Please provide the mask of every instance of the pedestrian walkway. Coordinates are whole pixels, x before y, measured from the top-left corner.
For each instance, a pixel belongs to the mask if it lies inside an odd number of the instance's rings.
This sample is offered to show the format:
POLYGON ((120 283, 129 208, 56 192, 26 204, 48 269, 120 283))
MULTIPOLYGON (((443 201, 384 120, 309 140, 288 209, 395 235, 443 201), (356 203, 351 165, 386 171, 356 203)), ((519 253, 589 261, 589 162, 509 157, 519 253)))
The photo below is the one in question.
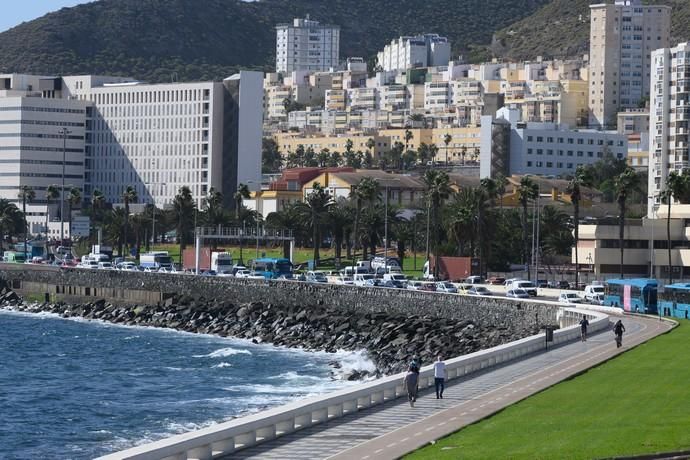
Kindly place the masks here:
POLYGON ((612 357, 634 346, 669 330, 672 326, 668 322, 639 317, 624 317, 626 331, 623 348, 616 349, 613 333, 609 330, 592 336, 584 343, 579 341, 545 351, 524 359, 496 367, 448 382, 443 399, 436 399, 434 387, 421 391, 415 407, 411 408, 404 397, 292 433, 245 450, 238 451, 228 458, 239 459, 376 459, 397 458, 434 440, 454 432, 503 408, 612 357))

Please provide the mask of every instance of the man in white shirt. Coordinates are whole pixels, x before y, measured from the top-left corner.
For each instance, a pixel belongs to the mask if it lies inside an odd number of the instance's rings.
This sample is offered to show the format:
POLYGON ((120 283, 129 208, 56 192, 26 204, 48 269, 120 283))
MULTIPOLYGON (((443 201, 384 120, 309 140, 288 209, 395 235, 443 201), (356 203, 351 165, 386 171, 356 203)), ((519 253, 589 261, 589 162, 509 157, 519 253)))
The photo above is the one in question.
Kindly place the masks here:
POLYGON ((436 399, 443 399, 444 383, 447 377, 447 373, 446 366, 442 359, 441 355, 438 355, 437 360, 434 364, 434 375, 435 381, 436 399))

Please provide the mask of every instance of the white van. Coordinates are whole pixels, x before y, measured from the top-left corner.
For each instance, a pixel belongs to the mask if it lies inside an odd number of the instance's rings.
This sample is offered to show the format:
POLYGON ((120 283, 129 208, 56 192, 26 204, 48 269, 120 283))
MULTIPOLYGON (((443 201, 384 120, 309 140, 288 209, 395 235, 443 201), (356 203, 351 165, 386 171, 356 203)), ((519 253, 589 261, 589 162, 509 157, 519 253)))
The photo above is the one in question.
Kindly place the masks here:
POLYGON ((584 292, 584 298, 588 301, 594 301, 604 296, 605 292, 604 286, 600 285, 586 285, 584 292))
POLYGON ((355 274, 354 277, 354 285, 357 286, 363 286, 367 285, 372 282, 375 278, 373 274, 355 274))
POLYGON ((523 289, 531 296, 537 296, 537 288, 534 283, 530 281, 522 280, 513 280, 506 284, 506 289, 509 290, 523 289))

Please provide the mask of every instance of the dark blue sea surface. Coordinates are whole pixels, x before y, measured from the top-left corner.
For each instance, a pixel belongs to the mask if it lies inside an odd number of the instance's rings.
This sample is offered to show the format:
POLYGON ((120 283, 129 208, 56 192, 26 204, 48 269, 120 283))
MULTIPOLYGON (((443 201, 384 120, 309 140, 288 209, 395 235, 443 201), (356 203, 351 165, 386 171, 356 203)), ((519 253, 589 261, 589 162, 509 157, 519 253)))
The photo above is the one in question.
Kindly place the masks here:
POLYGON ((162 329, 117 326, 104 323, 64 319, 51 315, 26 314, 0 310, 0 459, 86 459, 228 420, 236 416, 278 405, 309 395, 319 394, 341 388, 350 383, 332 378, 330 362, 337 359, 347 367, 367 368, 360 354, 344 353, 328 354, 281 348, 240 340, 185 333, 162 329))

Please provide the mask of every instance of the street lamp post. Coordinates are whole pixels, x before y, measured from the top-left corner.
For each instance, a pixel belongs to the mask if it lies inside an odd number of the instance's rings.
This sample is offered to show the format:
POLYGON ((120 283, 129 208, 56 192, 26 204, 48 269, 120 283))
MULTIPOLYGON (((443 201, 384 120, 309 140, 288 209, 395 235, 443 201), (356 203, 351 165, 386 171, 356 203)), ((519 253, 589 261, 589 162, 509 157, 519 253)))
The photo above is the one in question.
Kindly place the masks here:
MULTIPOLYGON (((155 223, 156 225, 156 205, 155 196, 151 193, 150 193, 152 200, 153 209, 152 210, 152 235, 151 240, 153 246, 156 242, 155 223)), ((164 182, 148 182, 144 184, 147 186, 163 186, 168 185, 164 182)))
POLYGON ((62 245, 64 241, 64 204, 65 198, 64 194, 65 190, 65 180, 66 158, 66 141, 67 135, 72 132, 66 128, 61 128, 58 132, 63 138, 63 147, 62 170, 61 195, 61 207, 60 205, 61 213, 60 211, 61 229, 60 234, 61 238, 60 245, 62 245))

